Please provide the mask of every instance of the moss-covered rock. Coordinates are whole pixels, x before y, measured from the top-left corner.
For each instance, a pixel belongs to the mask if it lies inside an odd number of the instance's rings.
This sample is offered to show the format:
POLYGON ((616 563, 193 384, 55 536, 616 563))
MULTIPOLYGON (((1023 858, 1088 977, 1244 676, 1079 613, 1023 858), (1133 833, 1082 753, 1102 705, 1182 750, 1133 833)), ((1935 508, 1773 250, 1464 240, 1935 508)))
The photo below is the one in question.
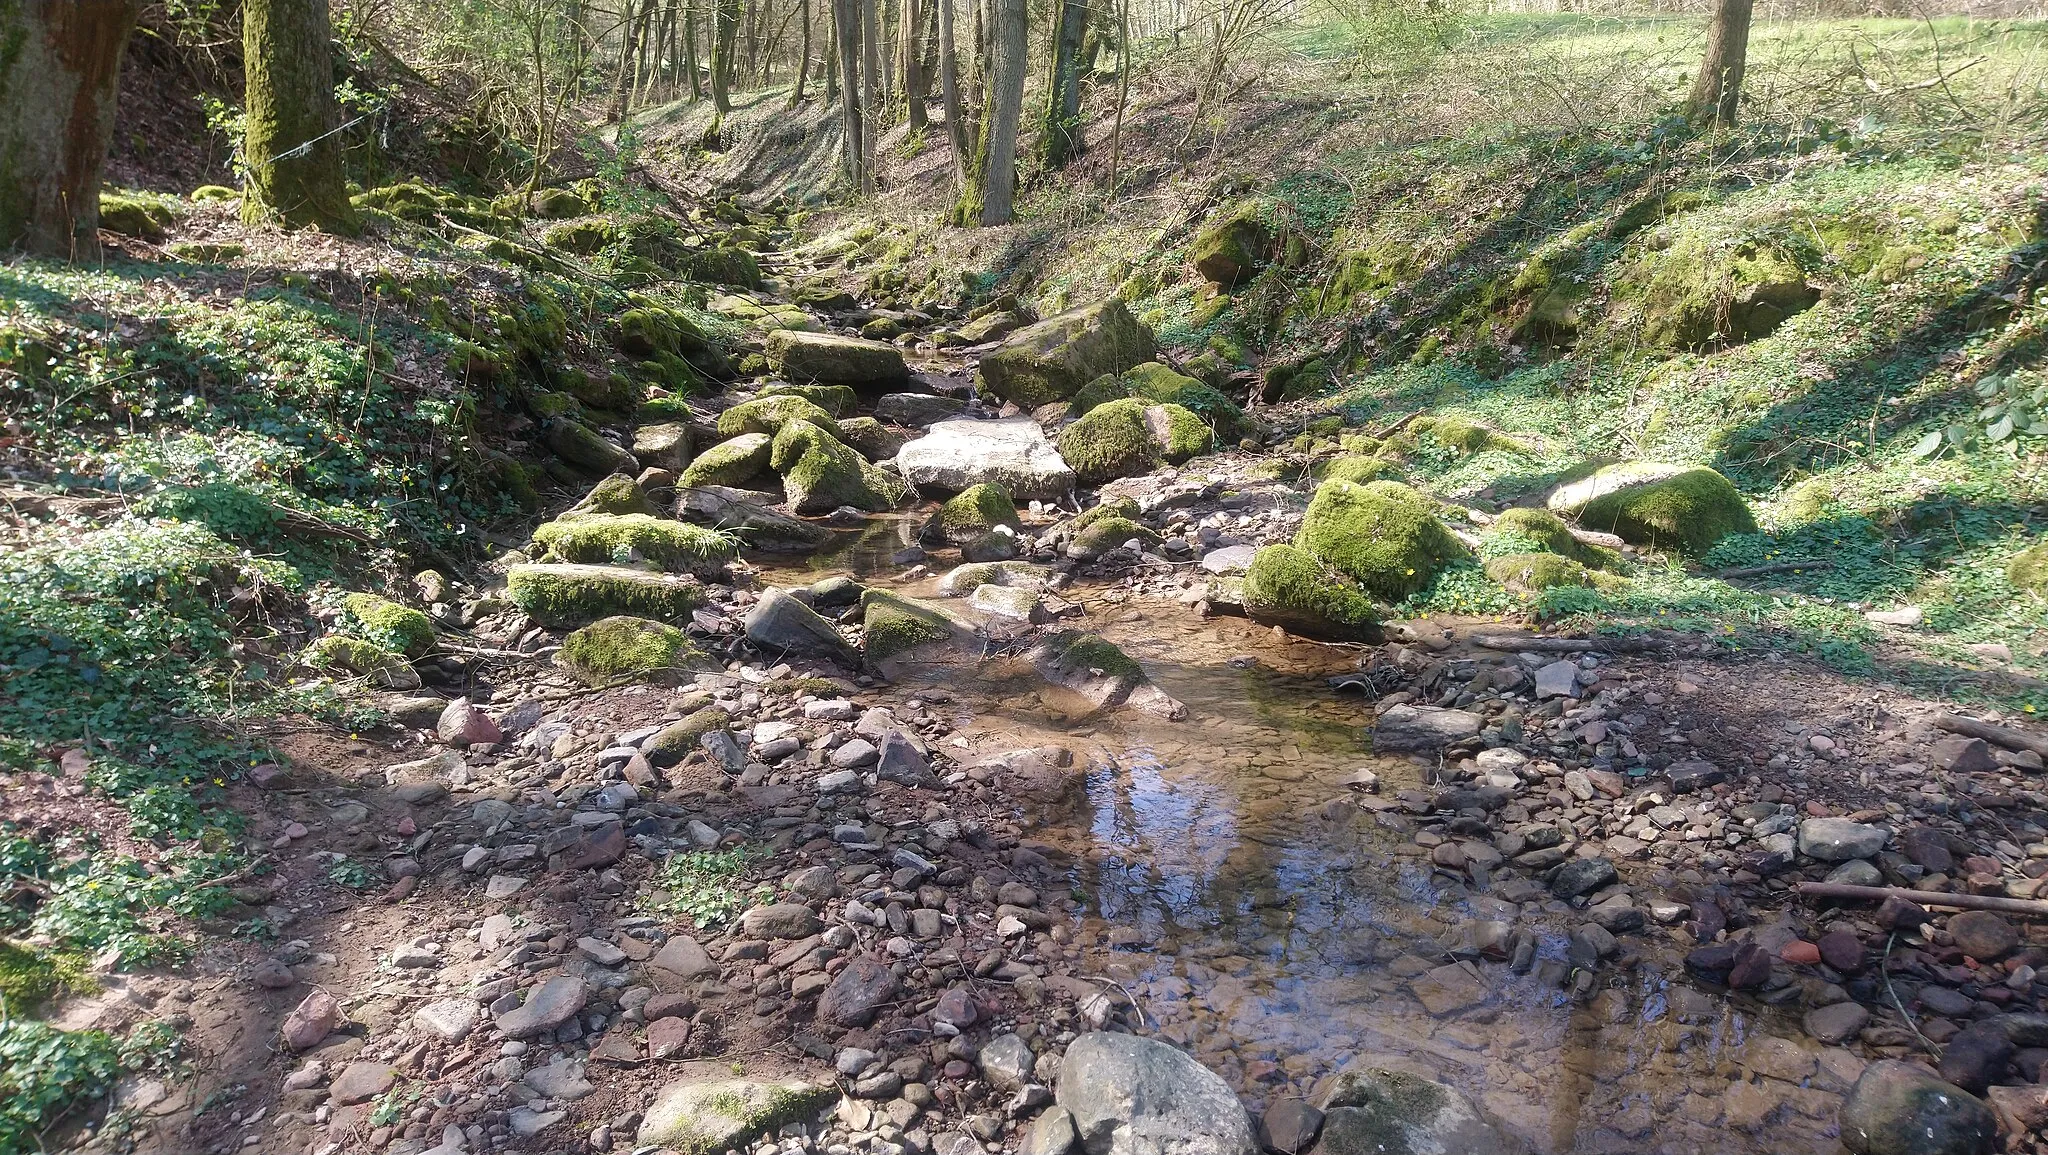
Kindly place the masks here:
POLYGON ((541 188, 534 193, 531 202, 531 210, 534 216, 552 220, 562 220, 578 217, 595 211, 597 207, 571 187, 541 188))
POLYGON ((551 628, 575 627, 609 617, 624 615, 667 621, 686 621, 691 612, 705 603, 705 589, 694 577, 599 565, 569 564, 514 565, 507 575, 507 595, 515 605, 542 624, 551 628))
POLYGON ((323 637, 308 647, 302 659, 308 666, 325 671, 345 673, 364 678, 368 685, 378 689, 409 690, 421 686, 421 678, 403 656, 374 643, 338 634, 323 637))
POLYGON ((723 577, 726 565, 738 555, 736 543, 726 535, 706 527, 640 514, 594 515, 545 523, 534 531, 534 542, 546 560, 593 564, 630 564, 644 560, 670 572, 686 572, 709 578, 723 577))
POLYGON ((175 212, 169 199, 154 196, 113 193, 101 193, 99 200, 99 227, 118 234, 154 242, 162 239, 166 230, 175 219, 175 212))
POLYGON ((2006 577, 2015 588, 2039 594, 2048 594, 2048 542, 2041 542, 2021 552, 2010 559, 2006 568, 2006 577))
POLYGON ((1547 551, 1498 555, 1488 559, 1483 566, 1488 577, 1513 592, 1525 594, 1535 593, 1557 586, 1591 586, 1595 584, 1593 571, 1571 558, 1547 551))
POLYGON ((1393 603, 1424 587, 1446 563, 1468 556, 1468 551, 1437 518, 1429 498, 1396 482, 1376 481, 1361 485, 1343 481, 1327 481, 1319 486, 1305 513, 1294 543, 1360 583, 1372 596, 1393 603))
POLYGON ((1537 551, 1564 556, 1594 569, 1616 569, 1623 559, 1617 551, 1577 540, 1564 520, 1547 510, 1528 507, 1515 507, 1502 512, 1489 528, 1485 543, 1488 553, 1499 555, 1537 551))
POLYGON ((388 650, 411 657, 421 656, 435 645, 436 635, 430 619, 423 613, 373 594, 351 593, 343 599, 344 625, 350 634, 388 650))
POLYGON ((712 664, 682 630, 668 624, 630 616, 616 616, 603 619, 568 633, 557 656, 557 663, 587 684, 600 685, 624 681, 673 682, 686 672, 708 668, 712 664))
POLYGON ((661 729, 642 746, 643 753, 653 765, 660 768, 673 766, 699 748, 701 738, 707 733, 728 727, 734 720, 729 712, 717 706, 704 706, 661 729))
POLYGON ((660 469, 676 472, 686 467, 691 458, 691 437, 688 426, 678 421, 639 426, 634 430, 631 451, 642 467, 660 469))
POLYGON ((227 242, 176 241, 166 246, 165 252, 177 260, 205 264, 221 264, 238 259, 246 253, 246 247, 240 244, 227 242))
POLYGON ((1255 621, 1279 625, 1302 635, 1340 641, 1379 641, 1379 617, 1371 600, 1358 584, 1303 549, 1284 544, 1267 546, 1257 552, 1243 579, 1242 594, 1245 613, 1255 621))
POLYGON ((1050 568, 1026 562, 1006 560, 994 562, 969 563, 954 568, 942 576, 936 590, 943 598, 967 597, 981 585, 993 585, 1034 590, 1044 590, 1051 577, 1050 568))
POLYGON ((1789 318, 1819 301, 1819 291, 1811 286, 1792 246, 1762 239, 1750 239, 1729 247, 1699 235, 1686 235, 1667 249, 1650 254, 1633 271, 1640 282, 1643 312, 1642 335, 1646 343, 1673 348, 1697 348, 1717 344, 1737 344, 1767 335, 1789 318))
POLYGON ((637 358, 647 358, 662 352, 679 357, 709 351, 714 345, 691 318, 681 312, 650 303, 621 312, 617 319, 618 330, 617 343, 621 351, 637 358))
POLYGON ((1028 409, 1072 397, 1081 388, 1104 374, 1117 374, 1154 358, 1154 338, 1150 329, 1133 318, 1121 300, 1113 298, 1099 304, 1063 313, 1022 329, 981 360, 977 373, 982 391, 1028 409))
POLYGON ((1197 272, 1210 282, 1228 288, 1250 279, 1265 268, 1272 259, 1275 237, 1271 228, 1265 223, 1263 210, 1257 202, 1247 200, 1228 206, 1214 222, 1197 235, 1191 249, 1191 257, 1197 272))
POLYGON ((890 429, 874 417, 853 417, 839 420, 841 441, 872 462, 886 461, 895 458, 907 442, 902 435, 890 429))
POLYGON ((791 512, 801 515, 822 514, 844 506, 878 513, 903 503, 910 495, 909 486, 901 477, 875 466, 811 421, 798 420, 789 422, 773 439, 770 466, 783 475, 785 496, 791 512))
POLYGON ((1387 458, 1354 454, 1344 454, 1318 463, 1317 476, 1322 480, 1341 480, 1361 485, 1375 480, 1398 480, 1402 474, 1399 464, 1387 458))
POLYGON ((983 483, 972 486, 945 502, 928 523, 924 535, 927 540, 962 546, 978 539, 1000 525, 1016 529, 1022 526, 1009 491, 999 484, 983 483))
POLYGON ((214 184, 207 184, 196 187, 187 197, 194 203, 221 203, 241 199, 241 190, 226 186, 214 184))
POLYGON ((764 433, 747 433, 712 446, 697 457, 682 473, 681 484, 686 487, 713 486, 745 488, 768 468, 772 452, 773 438, 764 433))
POLYGON ((864 632, 862 646, 863 655, 870 664, 879 663, 924 645, 950 641, 959 633, 956 624, 944 613, 887 591, 869 588, 861 596, 864 632))
POLYGON ((838 423, 830 413, 802 397, 787 395, 775 395, 744 402, 725 411, 719 418, 718 429, 721 435, 729 438, 748 433, 762 433, 773 437, 792 421, 808 421, 837 439, 840 432, 838 423))
POLYGON ((617 516, 632 515, 655 516, 655 508, 645 492, 634 478, 623 474, 614 474, 597 482, 576 505, 561 514, 559 520, 568 520, 579 517, 603 515, 617 516))
POLYGON ((760 397, 785 396, 801 397, 835 418, 845 417, 853 413, 859 402, 858 395, 852 388, 842 385, 808 385, 777 382, 764 387, 759 391, 760 397))
POLYGON ((1100 405, 1061 431, 1056 440, 1058 451, 1084 485, 1148 473, 1164 461, 1164 450, 1147 421, 1145 404, 1134 399, 1123 399, 1100 405))
POLYGON ((702 283, 758 290, 763 284, 759 262, 752 253, 737 247, 717 246, 685 252, 675 263, 675 269, 682 277, 702 283))
POLYGON ((1221 392, 1198 379, 1181 374, 1158 362, 1148 362, 1134 367, 1117 377, 1128 395, 1157 404, 1172 404, 1190 410, 1213 428, 1218 439, 1233 444, 1256 431, 1253 424, 1238 405, 1221 392))
POLYGON ((900 350, 889 344, 829 334, 780 329, 768 335, 764 347, 771 370, 800 384, 839 385, 872 392, 903 387, 910 378, 900 350))
POLYGON ((551 227, 544 232, 541 239, 543 246, 554 252, 582 256, 592 255, 617 243, 619 236, 617 228, 607 219, 598 217, 564 222, 551 227))
POLYGON ((1145 420, 1155 440, 1161 447, 1163 457, 1170 464, 1181 464, 1214 448, 1215 434, 1197 414, 1179 405, 1147 405, 1144 410, 1145 420))
POLYGON ((1066 547, 1066 555, 1076 560, 1091 561, 1114 549, 1122 547, 1126 542, 1134 540, 1149 548, 1160 544, 1161 538, 1156 532, 1134 521, 1118 516, 1110 516, 1093 520, 1073 533, 1066 547))
POLYGON ((608 411, 614 413, 629 413, 641 403, 645 392, 645 385, 624 372, 611 372, 600 377, 579 370, 563 373, 561 380, 565 390, 581 404, 591 409, 608 411))
POLYGON ((732 1080, 708 1082, 690 1081, 673 1084, 663 1090, 648 1109, 637 1133, 638 1144, 672 1151, 680 1155, 715 1155, 728 1149, 750 1149, 755 1139, 771 1135, 788 1123, 811 1123, 840 1096, 837 1088, 799 1082, 779 1083, 732 1080))
POLYGON ((1600 467, 1588 476, 1556 488, 1546 502, 1550 510, 1575 519, 1587 528, 1616 534, 1628 542, 1699 556, 1729 533, 1755 533, 1758 525, 1740 494, 1726 478, 1710 468, 1650 462, 1625 462, 1600 467))
POLYGON ((601 476, 635 470, 638 464, 629 452, 607 440, 595 430, 579 421, 564 417, 546 421, 543 431, 543 442, 563 462, 588 475, 601 476))
POLYGON ((1114 644, 1096 634, 1072 630, 1055 630, 1044 634, 1028 655, 1040 676, 1083 697, 1098 709, 1125 705, 1175 720, 1185 716, 1185 707, 1153 686, 1140 665, 1114 644))
POLYGON ((1067 523, 1067 527, 1071 533, 1079 533, 1099 521, 1110 518, 1119 518, 1130 521, 1137 521, 1143 514, 1136 501, 1127 495, 1106 499, 1077 515, 1067 523))
POLYGON ((1487 450, 1497 450, 1527 453, 1529 448, 1525 444, 1484 424, 1459 415, 1440 415, 1428 429, 1428 435, 1441 445, 1466 454, 1472 454, 1487 450))

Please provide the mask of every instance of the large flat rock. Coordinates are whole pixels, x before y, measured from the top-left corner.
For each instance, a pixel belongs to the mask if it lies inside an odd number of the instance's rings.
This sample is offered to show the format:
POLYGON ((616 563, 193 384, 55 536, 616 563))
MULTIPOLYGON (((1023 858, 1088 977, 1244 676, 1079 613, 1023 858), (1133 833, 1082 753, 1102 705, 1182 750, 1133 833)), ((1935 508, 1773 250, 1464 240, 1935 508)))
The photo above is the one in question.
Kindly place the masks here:
POLYGON ((1017 501, 1060 498, 1072 492, 1076 477, 1037 422, 1025 416, 996 420, 950 419, 933 423, 925 436, 905 444, 896 457, 897 469, 917 488, 956 493, 977 484, 992 483, 1004 486, 1017 501))

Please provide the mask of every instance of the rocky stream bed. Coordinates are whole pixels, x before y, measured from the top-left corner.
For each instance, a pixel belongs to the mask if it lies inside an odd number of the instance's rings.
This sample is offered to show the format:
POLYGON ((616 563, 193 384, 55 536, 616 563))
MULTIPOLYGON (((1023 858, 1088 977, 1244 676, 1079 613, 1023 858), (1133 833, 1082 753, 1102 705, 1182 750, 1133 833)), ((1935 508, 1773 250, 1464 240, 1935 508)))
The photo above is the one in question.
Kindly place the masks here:
MULTIPOLYGON (((1159 1155, 1691 1151, 1946 1153, 2036 1149, 2048 1115, 2045 945, 2023 915, 1940 910, 1944 896, 2031 897, 2048 864, 2039 734, 1959 724, 1937 704, 1674 634, 1564 641, 1485 621, 1369 621, 1360 587, 1323 569, 1290 586, 1248 568, 1328 564, 1316 482, 1272 469, 1254 417, 1213 404, 1228 389, 1156 363, 1149 333, 1113 304, 1037 322, 1001 308, 956 318, 871 309, 817 288, 712 302, 755 328, 759 378, 680 422, 550 429, 546 443, 595 488, 481 573, 431 575, 351 614, 428 632, 414 654, 337 641, 330 657, 377 685, 391 726, 348 738, 316 727, 276 736, 290 756, 235 789, 274 871, 236 886, 240 910, 278 933, 269 948, 215 946, 186 973, 119 978, 62 1012, 73 1026, 166 1011, 186 1020, 205 1057, 190 1080, 132 1080, 89 1149, 231 1152, 1012 1152, 1159 1155), (1834 903, 1794 893, 1800 880, 1911 888, 1928 900, 1834 903), (330 881, 342 862, 375 864, 361 895, 330 881)), ((1351 489, 1388 504, 1335 540, 1457 549, 1363 467, 1351 489)), ((674 320, 647 316, 650 346, 688 347, 674 320)), ((1637 546, 1579 531, 1563 549, 1637 546)))

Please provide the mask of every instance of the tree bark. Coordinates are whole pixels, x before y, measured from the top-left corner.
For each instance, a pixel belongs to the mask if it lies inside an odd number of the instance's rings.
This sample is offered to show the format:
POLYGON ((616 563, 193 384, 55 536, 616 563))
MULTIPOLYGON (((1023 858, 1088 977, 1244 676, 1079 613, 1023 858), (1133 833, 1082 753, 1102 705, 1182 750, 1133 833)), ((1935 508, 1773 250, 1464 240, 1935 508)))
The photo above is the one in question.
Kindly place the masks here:
POLYGON ((923 76, 922 13, 919 0, 902 0, 900 20, 902 31, 902 89, 906 104, 908 125, 914 131, 923 129, 929 124, 924 102, 926 84, 923 76))
POLYGON ((684 45, 690 92, 690 102, 702 100, 705 94, 699 70, 697 31, 697 5, 693 2, 686 2, 682 13, 684 45))
POLYGON ((1088 0, 1063 0, 1059 12, 1047 89, 1047 101, 1042 124, 1041 149, 1046 168, 1060 168, 1082 151, 1082 139, 1079 132, 1079 104, 1080 100, 1079 61, 1081 45, 1090 20, 1088 0))
POLYGON ((98 197, 101 171, 111 137, 122 52, 139 15, 139 0, 8 0, 0 5, 0 246, 71 259, 97 257, 98 197))
POLYGON ((862 0, 860 7, 861 54, 862 160, 863 193, 873 193, 876 185, 876 144, 880 126, 881 91, 883 76, 879 14, 879 0, 862 0))
POLYGON ((820 16, 827 22, 827 45, 823 53, 825 90, 824 99, 827 108, 837 105, 840 99, 838 33, 838 19, 834 10, 836 6, 831 0, 821 0, 820 16))
POLYGON ((331 53, 331 24, 326 0, 246 0, 243 6, 246 129, 243 155, 248 171, 241 213, 246 220, 275 220, 289 227, 317 226, 330 231, 353 232, 360 226, 345 189, 331 53))
POLYGON ((1703 61, 1686 103, 1686 119, 1693 124, 1729 127, 1735 125, 1746 62, 1746 51, 1755 0, 1717 0, 1703 61))
POLYGON ((802 104, 808 79, 812 47, 811 28, 811 12, 809 0, 798 0, 800 32, 800 43, 796 74, 787 107, 793 110, 802 104))
POLYGON ((713 0, 714 27, 712 34, 710 69, 710 89, 715 108, 721 114, 731 112, 729 94, 739 19, 735 6, 740 0, 713 0))
POLYGON ((937 8, 938 26, 938 61, 943 108, 952 156, 953 179, 956 192, 966 188, 971 134, 967 123, 959 86, 957 58, 953 22, 953 0, 934 0, 937 8))
POLYGON ((980 124, 980 144, 970 168, 969 180, 953 216, 957 224, 991 226, 1009 223, 1013 217, 1016 150, 1028 53, 1028 0, 993 0, 990 17, 991 54, 986 91, 986 105, 980 124))
POLYGON ((861 11, 863 0, 832 0, 840 88, 846 171, 851 188, 862 195, 871 190, 866 163, 864 112, 861 91, 860 47, 861 11))

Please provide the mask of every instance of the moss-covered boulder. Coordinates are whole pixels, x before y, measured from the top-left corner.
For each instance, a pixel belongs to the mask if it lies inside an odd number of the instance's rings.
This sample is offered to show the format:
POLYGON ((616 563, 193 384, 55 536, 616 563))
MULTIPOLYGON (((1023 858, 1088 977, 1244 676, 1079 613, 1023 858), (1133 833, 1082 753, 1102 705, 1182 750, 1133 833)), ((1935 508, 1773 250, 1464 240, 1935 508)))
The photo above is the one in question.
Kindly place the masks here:
POLYGON ((556 662, 588 685, 602 685, 625 681, 673 682, 686 672, 704 669, 712 665, 706 655, 693 644, 683 630, 668 624, 630 616, 613 616, 572 631, 564 639, 556 662))
POLYGON ((1394 603, 1424 587, 1445 564, 1470 554, 1438 519, 1432 502, 1422 494, 1396 482, 1376 481, 1361 485, 1342 480, 1321 483, 1310 503, 1293 544, 1309 552, 1355 580, 1373 597, 1394 603))
POLYGON ((722 436, 729 438, 748 433, 763 433, 773 437, 792 421, 808 421, 836 438, 841 434, 837 421, 824 409, 802 397, 787 395, 773 395, 745 402, 726 410, 719 418, 718 429, 722 436))
POLYGON ((817 425, 807 421, 791 421, 773 439, 770 466, 783 475, 785 497, 791 512, 801 515, 824 514, 846 505, 870 512, 883 512, 903 503, 910 495, 909 485, 898 476, 875 466, 817 425))
POLYGON ((763 387, 759 392, 760 397, 785 396, 801 397, 836 418, 845 417, 853 413, 859 402, 858 394, 850 387, 842 385, 810 385, 776 382, 763 387))
POLYGON ((1191 249, 1191 259, 1198 273, 1211 283, 1227 288, 1248 280, 1267 267, 1272 258, 1275 241, 1274 231, 1265 223, 1263 210, 1256 201, 1242 201, 1227 207, 1214 222, 1198 234, 1191 249))
POLYGON ((1702 236, 1687 235, 1665 250, 1651 254, 1633 271, 1641 286, 1643 317, 1641 332, 1645 343, 1673 348, 1697 348, 1720 344, 1737 344, 1767 335, 1790 317, 1813 306, 1821 295, 1808 281, 1794 246, 1763 239, 1750 239, 1728 246, 1702 236))
POLYGON ((769 1083, 742 1080, 688 1081, 672 1084, 660 1092, 647 1110, 636 1135, 639 1146, 657 1147, 683 1155, 716 1155, 730 1149, 750 1149, 757 1138, 770 1137, 786 1124, 812 1122, 840 1096, 836 1087, 799 1082, 769 1083))
POLYGON ((959 546, 977 540, 999 526, 1017 529, 1021 526, 1013 499, 1007 489, 995 483, 983 483, 972 486, 945 502, 928 522, 923 535, 927 541, 959 546))
POLYGON ((714 348, 713 344, 692 319, 680 311, 649 303, 626 310, 618 315, 617 345, 621 351, 635 358, 646 358, 661 353, 679 356, 701 353, 714 348))
POLYGON ((575 506, 561 514, 559 520, 568 520, 579 517, 599 515, 654 515, 656 510, 643 489, 634 478, 623 474, 614 474, 597 482, 575 506))
POLYGON ((644 398, 645 385, 622 371, 598 376, 575 369, 563 374, 562 383, 566 391, 585 407, 615 413, 628 413, 637 407, 644 398))
POLYGON ((746 433, 713 446, 695 458, 682 474, 681 484, 686 487, 716 486, 744 488, 768 469, 772 453, 773 437, 764 433, 746 433))
POLYGON ((1618 568, 1623 559, 1617 551, 1581 541, 1574 537, 1567 523, 1548 510, 1529 507, 1515 507, 1502 512, 1488 529, 1484 543, 1487 553, 1503 556, 1512 553, 1543 552, 1563 556, 1590 568, 1607 570, 1618 568))
POLYGON ((861 596, 863 633, 862 652, 867 661, 873 664, 897 657, 921 646, 951 641, 961 633, 961 627, 941 611, 887 591, 869 588, 861 596))
POLYGON ((1306 551, 1284 543, 1259 549, 1243 579, 1242 594, 1245 613, 1255 621, 1277 625, 1306 636, 1339 641, 1379 641, 1379 617, 1371 599, 1358 584, 1306 551))
POLYGON ((1214 429, 1217 437, 1226 443, 1234 443, 1254 432, 1254 426, 1237 404, 1221 392, 1198 379, 1184 375, 1159 362, 1146 362, 1120 374, 1106 375, 1091 382, 1075 395, 1070 413, 1077 417, 1106 402, 1127 397, 1157 404, 1175 404, 1193 412, 1214 429))
POLYGON ((555 253, 579 256, 592 255, 617 243, 619 238, 618 230, 609 219, 593 217, 565 222, 550 227, 542 234, 541 241, 544 247, 555 253))
POLYGON ((1060 454, 1084 485, 1146 474, 1163 463, 1180 463, 1212 447, 1213 434, 1197 415, 1179 405, 1148 405, 1132 397, 1100 404, 1060 433, 1056 442, 1060 454))
POLYGON ((726 565, 738 555, 737 545, 730 536, 703 526, 640 514, 586 516, 544 523, 534 531, 534 544, 540 549, 543 559, 588 564, 631 564, 644 561, 670 572, 687 572, 710 578, 723 577, 726 565))
POLYGON ((1398 463, 1386 457, 1351 454, 1343 454, 1317 463, 1317 475, 1322 480, 1341 480, 1357 484, 1362 484, 1379 480, 1399 480, 1402 471, 1398 463))
POLYGON ((628 451, 607 440, 595 430, 579 421, 564 417, 546 421, 543 431, 543 440, 550 451, 567 464, 588 475, 600 476, 637 469, 637 463, 628 451))
POLYGON ((908 371, 900 350, 890 344, 836 335, 782 329, 769 334, 764 345, 770 369, 798 384, 843 385, 858 390, 873 392, 900 388, 909 382, 908 371))
POLYGON ((2048 541, 2034 545, 2014 556, 2007 564, 2006 575, 2009 581, 2015 588, 2039 594, 2048 594, 2048 541))
POLYGON ((760 289, 763 282, 759 263, 756 257, 745 249, 725 246, 715 246, 686 252, 674 264, 676 272, 685 278, 702 283, 749 289, 760 289))
POLYGON ((677 472, 686 467, 691 458, 691 438, 688 426, 678 421, 640 426, 634 430, 631 452, 643 468, 653 468, 677 472))
POLYGON ((576 627, 609 617, 625 615, 665 621, 683 621, 705 602, 705 589, 694 577, 601 565, 568 564, 533 564, 513 566, 507 574, 507 595, 516 606, 543 625, 552 628, 576 627))
POLYGON ((1488 450, 1497 450, 1526 453, 1530 450, 1527 445, 1483 423, 1458 415, 1440 415, 1429 426, 1426 433, 1439 444, 1465 454, 1473 454, 1488 450))
POLYGON ((840 440, 872 462, 886 461, 895 457, 906 443, 906 439, 873 417, 856 417, 839 420, 840 440))
POLYGON ((1080 561, 1093 561, 1133 540, 1148 548, 1160 545, 1161 538, 1156 532, 1132 520, 1119 516, 1110 516, 1097 519, 1081 526, 1073 532, 1065 548, 1066 557, 1080 561))
POLYGON ((981 391, 1028 409, 1072 397, 1081 388, 1104 374, 1117 374, 1154 358, 1154 337, 1151 330, 1134 318, 1120 299, 1115 299, 1060 314, 1019 330, 981 360, 977 373, 981 391))
POLYGON ((1585 477, 1556 488, 1546 501, 1548 508, 1591 529, 1616 534, 1627 542, 1699 556, 1728 534, 1757 532, 1757 523, 1741 495, 1727 479, 1711 468, 1641 461, 1604 465, 1585 477))
POLYGON ((160 241, 175 218, 175 211, 167 198, 115 193, 101 193, 99 200, 99 227, 111 232, 149 241, 160 241))
POLYGON ((1489 578, 1515 593, 1531 594, 1559 586, 1589 587, 1595 585, 1594 572, 1571 558, 1547 551, 1498 555, 1490 558, 1484 563, 1484 569, 1489 578))
POLYGON ((1055 630, 1044 634, 1028 655, 1041 678, 1078 694, 1098 709, 1128 706, 1175 720, 1185 716, 1185 707, 1153 686, 1141 666, 1114 644, 1096 634, 1073 630, 1055 630))
POLYGON ((981 585, 994 585, 1032 590, 1043 590, 1051 579, 1051 570, 1044 566, 1020 561, 1006 560, 995 562, 968 563, 954 568, 941 577, 937 585, 937 592, 944 598, 968 597, 981 585))
POLYGON ((423 613, 373 594, 359 592, 347 595, 342 602, 344 628, 349 634, 391 651, 411 657, 418 657, 432 648, 437 640, 431 620, 423 613))
POLYGON ((309 647, 302 658, 308 666, 324 671, 341 672, 363 678, 373 689, 410 690, 421 686, 421 677, 402 655, 373 643, 342 635, 327 635, 309 647))

